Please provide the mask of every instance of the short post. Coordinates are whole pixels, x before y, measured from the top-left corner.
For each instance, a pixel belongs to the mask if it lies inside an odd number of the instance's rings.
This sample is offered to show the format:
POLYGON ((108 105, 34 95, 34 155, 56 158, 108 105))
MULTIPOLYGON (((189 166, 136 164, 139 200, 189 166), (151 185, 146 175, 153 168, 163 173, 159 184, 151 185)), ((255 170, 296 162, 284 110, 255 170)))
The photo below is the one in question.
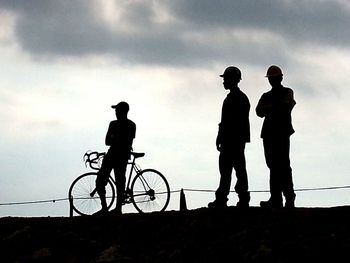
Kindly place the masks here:
POLYGON ((70 194, 69 199, 69 208, 70 206, 69 211, 69 216, 72 217, 73 217, 73 198, 70 194))
POLYGON ((185 190, 181 189, 180 194, 180 211, 184 211, 188 210, 187 207, 186 200, 185 196, 184 191, 185 190))

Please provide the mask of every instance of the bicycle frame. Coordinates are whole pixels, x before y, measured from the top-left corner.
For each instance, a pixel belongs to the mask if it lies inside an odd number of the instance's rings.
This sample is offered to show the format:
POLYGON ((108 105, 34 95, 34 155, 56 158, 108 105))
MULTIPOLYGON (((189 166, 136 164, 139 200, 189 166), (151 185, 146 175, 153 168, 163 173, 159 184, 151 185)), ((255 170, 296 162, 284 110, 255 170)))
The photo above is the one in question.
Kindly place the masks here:
MULTIPOLYGON (((132 156, 132 161, 128 161, 127 165, 131 165, 131 166, 128 178, 125 189, 125 200, 129 197, 131 197, 130 189, 130 185, 132 180, 133 171, 135 171, 135 175, 142 172, 142 170, 135 162, 137 158, 135 155, 131 154, 132 156)), ((103 157, 105 156, 105 153, 92 152, 84 154, 84 160, 87 156, 87 158, 84 163, 89 163, 90 168, 94 170, 100 170, 100 167, 99 167, 103 157), (93 155, 97 155, 93 157, 90 156, 93 155)), ((151 200, 154 200, 155 196, 154 190, 152 190, 149 186, 147 182, 143 178, 142 183, 143 184, 145 189, 150 189, 146 193, 148 195, 150 196, 151 200)), ((111 180, 115 187, 116 187, 116 180, 110 174, 109 179, 111 180)), ((96 187, 90 194, 91 197, 94 197, 97 191, 96 187)), ((140 196, 145 195, 145 193, 141 194, 133 194, 133 196, 140 196)))
POLYGON ((131 167, 128 178, 126 186, 126 190, 127 192, 130 188, 130 185, 132 177, 133 172, 134 170, 136 175, 137 174, 143 170, 135 163, 136 158, 134 155, 133 158, 131 162, 128 162, 128 165, 131 165, 131 167))
MULTIPOLYGON (((135 171, 135 175, 136 175, 142 172, 142 170, 135 162, 135 161, 137 157, 134 154, 133 156, 133 160, 130 162, 128 162, 128 165, 131 165, 131 169, 130 170, 128 179, 125 190, 126 198, 129 197, 131 197, 130 189, 130 185, 132 177, 133 171, 135 171)), ((155 194, 154 190, 150 187, 145 179, 144 179, 142 175, 140 178, 142 178, 142 183, 144 187, 144 189, 149 189, 146 193, 146 195, 149 195, 151 200, 154 200, 155 198, 155 194)), ((132 193, 132 196, 135 197, 145 195, 145 193, 139 194, 132 193)), ((116 183, 113 179, 114 184, 116 184, 116 183)))

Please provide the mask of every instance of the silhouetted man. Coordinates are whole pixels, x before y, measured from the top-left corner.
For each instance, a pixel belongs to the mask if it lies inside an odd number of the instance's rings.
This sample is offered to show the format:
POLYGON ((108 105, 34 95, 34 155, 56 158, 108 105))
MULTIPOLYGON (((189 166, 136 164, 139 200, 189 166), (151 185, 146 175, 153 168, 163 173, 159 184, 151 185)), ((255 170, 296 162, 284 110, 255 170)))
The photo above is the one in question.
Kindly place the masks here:
POLYGON ((115 213, 120 214, 122 213, 122 205, 125 188, 125 180, 126 182, 125 174, 128 161, 132 147, 133 140, 135 137, 136 127, 135 123, 127 118, 127 116, 129 109, 129 105, 125 102, 121 102, 111 107, 115 109, 117 120, 111 121, 105 139, 105 144, 110 147, 103 160, 102 165, 96 180, 96 185, 97 191, 101 200, 102 209, 96 214, 103 214, 108 212, 106 200, 106 192, 105 187, 112 169, 114 170, 117 192, 116 208, 114 209, 115 213))
POLYGON ((281 84, 283 77, 282 70, 278 67, 273 65, 268 68, 266 76, 272 88, 271 90, 263 94, 260 99, 256 108, 256 113, 259 117, 264 118, 261 134, 261 138, 263 139, 264 151, 266 163, 270 171, 270 199, 267 201, 262 201, 260 204, 261 207, 269 207, 278 208, 283 207, 282 192, 285 197, 285 207, 294 208, 295 195, 293 186, 292 173, 289 156, 290 148, 290 137, 294 132, 291 115, 292 110, 296 103, 294 99, 294 95, 292 89, 285 87, 281 84))
POLYGON ((228 199, 227 197, 230 191, 233 167, 235 169, 237 181, 236 180, 235 190, 238 195, 239 199, 237 206, 242 207, 249 207, 250 195, 248 191, 248 182, 245 157, 245 144, 250 141, 250 131, 249 116, 250 104, 246 95, 239 89, 238 84, 241 79, 241 71, 236 67, 231 66, 225 69, 224 73, 219 76, 223 78, 223 85, 226 90, 230 90, 230 92, 224 100, 222 108, 221 121, 219 125, 219 129, 216 141, 216 147, 220 153, 219 158, 219 163, 220 179, 219 186, 215 194, 215 201, 208 204, 209 208, 226 207, 228 199))

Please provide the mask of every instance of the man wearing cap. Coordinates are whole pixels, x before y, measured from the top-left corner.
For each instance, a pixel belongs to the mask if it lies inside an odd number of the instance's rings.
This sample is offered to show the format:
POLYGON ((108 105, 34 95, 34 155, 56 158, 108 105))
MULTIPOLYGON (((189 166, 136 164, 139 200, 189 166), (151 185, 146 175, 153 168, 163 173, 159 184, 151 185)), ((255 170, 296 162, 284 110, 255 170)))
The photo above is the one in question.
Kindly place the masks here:
POLYGON ((283 77, 282 71, 277 65, 273 65, 268 68, 266 76, 271 86, 271 90, 263 94, 260 99, 256 108, 256 113, 259 117, 264 118, 261 134, 263 141, 264 151, 266 163, 270 171, 270 199, 267 201, 261 201, 260 207, 279 208, 283 207, 282 192, 285 198, 285 207, 293 209, 296 195, 293 187, 292 172, 289 155, 290 149, 290 137, 294 132, 291 115, 292 110, 296 103, 294 99, 294 94, 292 89, 285 87, 281 84, 283 77))
POLYGON ((129 105, 125 102, 121 102, 116 105, 112 105, 112 108, 115 109, 117 120, 111 121, 105 139, 105 144, 110 147, 104 158, 96 180, 96 186, 101 202, 102 209, 95 214, 104 214, 108 212, 105 195, 106 193, 105 187, 112 169, 114 170, 115 180, 116 180, 117 194, 116 207, 113 211, 117 214, 122 214, 122 205, 126 179, 125 176, 126 168, 132 147, 133 139, 135 138, 136 128, 135 123, 127 118, 127 116, 129 109, 129 105))
POLYGON ((248 98, 240 89, 238 85, 241 79, 241 71, 236 67, 229 65, 221 76, 223 79, 223 85, 225 89, 230 91, 223 103, 221 117, 221 121, 219 125, 219 129, 216 141, 216 145, 217 149, 220 153, 219 158, 219 163, 220 179, 219 186, 215 194, 215 200, 207 205, 210 208, 226 207, 228 199, 227 197, 230 191, 232 176, 232 170, 235 169, 237 181, 236 180, 235 190, 238 195, 239 199, 237 206, 242 207, 249 207, 250 195, 248 191, 248 178, 246 169, 245 150, 246 143, 250 141, 250 131, 249 116, 250 104, 248 98))

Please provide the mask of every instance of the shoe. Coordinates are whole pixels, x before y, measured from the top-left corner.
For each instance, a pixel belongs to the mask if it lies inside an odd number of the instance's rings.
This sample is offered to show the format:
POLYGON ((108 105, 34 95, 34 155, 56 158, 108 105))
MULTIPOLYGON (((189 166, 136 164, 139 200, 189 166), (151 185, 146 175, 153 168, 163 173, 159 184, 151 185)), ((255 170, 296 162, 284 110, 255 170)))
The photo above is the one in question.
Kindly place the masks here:
POLYGON ((242 208, 249 208, 249 202, 238 201, 236 205, 237 207, 242 208))
POLYGON ((249 207, 250 197, 250 193, 248 192, 244 192, 246 193, 242 193, 238 195, 239 199, 239 200, 236 205, 238 207, 243 208, 247 208, 249 207))
POLYGON ((287 201, 286 200, 285 205, 284 207, 288 209, 290 209, 295 208, 295 204, 294 201, 287 201))
POLYGON ((108 214, 108 210, 104 209, 102 209, 98 211, 91 215, 98 216, 103 216, 108 214))
POLYGON ((271 201, 271 199, 267 201, 261 201, 260 203, 260 207, 265 208, 282 208, 283 206, 282 201, 280 202, 275 202, 271 201))
POLYGON ((214 209, 219 208, 225 208, 227 207, 227 203, 226 202, 222 202, 215 200, 212 202, 208 203, 208 208, 214 209))
POLYGON ((295 208, 295 196, 292 198, 286 199, 285 206, 285 208, 289 209, 294 208, 295 208))
POLYGON ((122 210, 117 208, 116 208, 112 210, 111 209, 110 214, 115 215, 122 215, 122 210))

